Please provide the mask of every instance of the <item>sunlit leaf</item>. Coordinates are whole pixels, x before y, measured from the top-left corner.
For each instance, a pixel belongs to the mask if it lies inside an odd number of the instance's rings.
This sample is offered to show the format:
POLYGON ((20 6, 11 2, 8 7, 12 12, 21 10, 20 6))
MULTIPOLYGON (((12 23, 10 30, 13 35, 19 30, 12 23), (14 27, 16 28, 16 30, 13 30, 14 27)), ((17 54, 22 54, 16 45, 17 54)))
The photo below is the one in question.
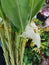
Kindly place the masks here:
POLYGON ((23 30, 28 22, 28 20, 27 22, 28 18, 36 16, 35 15, 40 9, 43 5, 45 0, 37 0, 39 1, 35 0, 1 0, 2 7, 4 12, 6 15, 12 22, 17 28, 17 29, 21 30, 22 29, 23 30))

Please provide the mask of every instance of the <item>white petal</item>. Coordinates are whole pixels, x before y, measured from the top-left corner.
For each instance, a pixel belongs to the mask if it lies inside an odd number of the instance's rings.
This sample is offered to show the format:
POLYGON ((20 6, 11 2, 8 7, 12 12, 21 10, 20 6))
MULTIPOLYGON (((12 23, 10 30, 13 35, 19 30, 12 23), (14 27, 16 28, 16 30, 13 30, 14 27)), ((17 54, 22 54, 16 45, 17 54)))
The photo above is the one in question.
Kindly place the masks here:
POLYGON ((35 43, 39 49, 41 45, 41 40, 40 35, 41 34, 37 33, 35 34, 35 38, 33 38, 34 45, 35 43))
POLYGON ((40 35, 38 29, 38 28, 33 21, 32 23, 27 25, 25 30, 26 31, 22 33, 21 37, 32 39, 33 41, 37 46, 39 48, 41 44, 41 40, 40 35), (34 30, 35 28, 36 32, 34 30))

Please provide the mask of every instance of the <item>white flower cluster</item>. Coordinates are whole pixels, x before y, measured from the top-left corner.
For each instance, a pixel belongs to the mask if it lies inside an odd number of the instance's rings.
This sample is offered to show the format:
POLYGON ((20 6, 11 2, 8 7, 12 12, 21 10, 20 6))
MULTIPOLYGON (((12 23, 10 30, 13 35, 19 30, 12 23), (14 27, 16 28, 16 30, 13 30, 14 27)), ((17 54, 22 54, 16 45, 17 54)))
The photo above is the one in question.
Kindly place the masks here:
POLYGON ((21 37, 26 38, 33 39, 31 40, 35 43, 33 44, 36 44, 39 49, 41 45, 41 40, 38 28, 34 22, 29 23, 31 24, 27 24, 25 31, 21 34, 23 35, 20 35, 21 37))

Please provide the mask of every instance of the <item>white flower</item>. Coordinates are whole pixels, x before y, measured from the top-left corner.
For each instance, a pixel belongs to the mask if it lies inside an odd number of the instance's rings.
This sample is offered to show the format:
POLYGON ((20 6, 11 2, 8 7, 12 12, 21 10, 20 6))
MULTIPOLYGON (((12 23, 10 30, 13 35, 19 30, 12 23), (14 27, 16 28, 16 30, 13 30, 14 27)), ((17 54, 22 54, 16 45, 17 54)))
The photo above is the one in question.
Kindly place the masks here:
POLYGON ((0 24, 2 22, 2 18, 0 16, 0 24))
POLYGON ((49 26, 49 18, 47 18, 47 20, 45 22, 46 25, 49 26))
POLYGON ((22 35, 19 36, 21 37, 28 38, 33 40, 34 44, 36 44, 38 48, 41 46, 41 40, 38 28, 34 22, 31 22, 31 23, 27 25, 25 30, 22 34, 22 35))
POLYGON ((41 28, 45 28, 49 26, 49 18, 47 18, 45 22, 45 25, 41 28))

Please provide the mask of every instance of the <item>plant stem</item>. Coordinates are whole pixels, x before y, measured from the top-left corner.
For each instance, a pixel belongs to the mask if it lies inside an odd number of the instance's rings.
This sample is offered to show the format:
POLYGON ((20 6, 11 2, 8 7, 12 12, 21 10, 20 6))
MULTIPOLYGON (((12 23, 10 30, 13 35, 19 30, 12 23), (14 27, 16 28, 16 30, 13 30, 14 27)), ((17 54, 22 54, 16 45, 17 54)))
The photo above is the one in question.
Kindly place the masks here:
POLYGON ((15 65, 14 57, 12 47, 12 42, 11 37, 11 33, 9 33, 8 26, 9 26, 7 21, 3 21, 5 30, 6 30, 6 34, 8 41, 8 47, 10 58, 11 64, 14 65, 15 65))
POLYGON ((20 59, 21 65, 25 64, 23 62, 23 61, 25 49, 26 43, 28 40, 29 39, 22 39, 22 42, 19 44, 22 44, 20 50, 20 59))
POLYGON ((16 33, 15 39, 16 47, 16 51, 15 49, 16 55, 16 64, 19 65, 19 46, 20 38, 18 38, 18 34, 16 33))
POLYGON ((5 38, 3 29, 0 29, 0 33, 2 44, 2 46, 4 54, 5 60, 7 65, 11 65, 10 61, 9 60, 9 56, 6 44, 5 40, 4 36, 5 38))

